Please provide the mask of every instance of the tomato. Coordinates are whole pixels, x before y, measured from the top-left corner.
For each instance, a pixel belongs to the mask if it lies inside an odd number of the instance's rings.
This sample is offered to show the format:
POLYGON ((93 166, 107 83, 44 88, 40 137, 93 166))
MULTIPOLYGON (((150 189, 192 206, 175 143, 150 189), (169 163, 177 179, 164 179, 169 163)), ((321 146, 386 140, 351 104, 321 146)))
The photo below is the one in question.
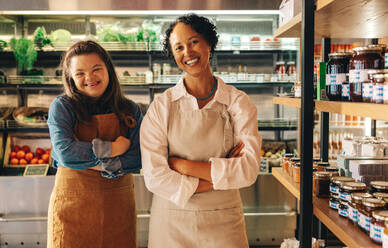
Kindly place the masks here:
POLYGON ((47 154, 43 154, 41 158, 46 164, 49 160, 49 155, 47 154))
POLYGON ((33 159, 34 155, 32 152, 28 152, 25 156, 25 158, 27 161, 31 161, 33 159))
POLYGON ((31 150, 29 146, 25 145, 24 146, 23 145, 21 149, 26 153, 30 152, 31 150))
POLYGON ((30 164, 38 164, 38 158, 33 158, 30 162, 30 164))
POLYGON ((38 162, 38 164, 44 164, 44 160, 43 159, 39 159, 38 162))
POLYGON ((19 152, 17 151, 21 150, 20 146, 16 145, 13 147, 13 151, 15 152, 19 152))
POLYGON ((37 148, 36 149, 36 153, 35 151, 36 155, 38 155, 40 157, 46 152, 41 148, 39 147, 37 148))
POLYGON ((25 156, 25 152, 23 150, 19 150, 16 155, 17 158, 20 159, 24 158, 25 156))
POLYGON ((13 165, 18 165, 19 164, 19 160, 16 158, 12 158, 10 162, 12 166, 13 165))
POLYGON ((19 162, 20 165, 27 165, 28 164, 27 160, 23 159, 20 159, 19 162))
POLYGON ((15 152, 11 152, 10 154, 10 158, 16 158, 17 153, 15 152))

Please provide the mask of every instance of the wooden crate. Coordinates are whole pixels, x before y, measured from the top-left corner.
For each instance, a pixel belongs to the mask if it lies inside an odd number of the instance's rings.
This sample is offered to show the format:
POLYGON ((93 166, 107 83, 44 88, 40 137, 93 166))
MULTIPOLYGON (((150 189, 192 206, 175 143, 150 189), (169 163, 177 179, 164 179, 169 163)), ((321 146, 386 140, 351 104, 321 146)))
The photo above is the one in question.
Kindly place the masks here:
MULTIPOLYGON (((50 138, 48 133, 9 133, 7 138, 4 156, 4 161, 3 166, 6 167, 24 167, 27 165, 11 165, 10 162, 10 153, 12 152, 12 148, 16 145, 20 146, 21 147, 25 145, 28 145, 33 153, 35 153, 36 148, 40 147, 41 148, 45 150, 47 149, 51 149, 51 145, 50 138)), ((48 164, 51 164, 51 156, 50 156, 48 164)))

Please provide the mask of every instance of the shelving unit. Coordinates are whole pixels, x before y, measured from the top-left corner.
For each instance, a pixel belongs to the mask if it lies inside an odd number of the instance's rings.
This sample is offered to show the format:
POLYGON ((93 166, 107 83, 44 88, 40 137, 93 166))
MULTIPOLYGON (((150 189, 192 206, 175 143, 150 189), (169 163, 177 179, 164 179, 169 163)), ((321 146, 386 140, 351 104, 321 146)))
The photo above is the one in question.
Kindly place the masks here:
MULTIPOLYGON (((337 211, 334 210, 329 207, 328 199, 322 198, 313 197, 313 213, 321 222, 327 226, 329 230, 335 234, 343 243, 349 247, 356 248, 376 248, 381 246, 376 244, 370 240, 369 236, 365 233, 359 228, 352 223, 346 218, 340 216, 337 211)), ((299 200, 300 198, 300 184, 293 181, 290 176, 282 171, 282 168, 272 168, 272 175, 294 196, 299 200)))
MULTIPOLYGON (((318 37, 345 38, 367 38, 388 37, 388 30, 384 28, 386 26, 388 15, 385 10, 388 9, 388 2, 384 0, 373 0, 365 2, 364 0, 317 0, 315 15, 315 36, 318 37)), ((294 17, 287 23, 282 26, 273 33, 278 37, 301 37, 301 32, 302 16, 301 13, 294 17)))

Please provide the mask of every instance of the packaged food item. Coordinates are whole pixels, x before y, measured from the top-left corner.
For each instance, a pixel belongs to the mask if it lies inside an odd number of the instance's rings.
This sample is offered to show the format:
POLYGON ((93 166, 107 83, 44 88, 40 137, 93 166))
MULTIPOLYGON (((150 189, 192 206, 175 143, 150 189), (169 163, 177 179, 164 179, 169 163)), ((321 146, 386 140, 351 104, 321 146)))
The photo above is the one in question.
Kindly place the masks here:
POLYGON ((339 194, 339 189, 342 183, 349 182, 354 182, 355 180, 353 178, 349 177, 337 176, 333 176, 335 177, 331 177, 330 184, 330 192, 335 194, 339 194))
POLYGON ((382 200, 374 198, 364 198, 362 201, 361 209, 360 207, 359 212, 358 218, 359 217, 358 221, 358 225, 365 231, 369 234, 372 217, 372 212, 378 210, 383 210, 384 206, 385 206, 385 202, 382 200))
POLYGON ((380 210, 372 212, 372 217, 370 229, 370 238, 375 242, 381 244, 383 240, 382 239, 384 231, 385 225, 385 221, 388 221, 388 211, 386 210, 380 210))
POLYGON ((329 167, 324 167, 324 171, 327 172, 331 173, 330 174, 330 177, 339 176, 339 168, 334 166, 327 166, 329 167))
POLYGON ((153 63, 152 70, 153 70, 153 74, 154 78, 156 78, 160 76, 161 74, 162 67, 161 66, 159 63, 153 63))
POLYGON ((300 163, 295 163, 293 166, 293 180, 297 183, 301 182, 300 181, 300 163))
POLYGON ((168 63, 163 63, 162 67, 163 71, 163 75, 170 75, 171 73, 171 65, 168 63))
POLYGON ((330 193, 329 204, 330 208, 337 210, 338 210, 339 204, 339 195, 334 193, 330 193))
POLYGON ((371 181, 370 184, 371 189, 371 193, 373 194, 377 192, 386 193, 388 193, 388 181, 371 181))
POLYGON ((384 69, 384 61, 381 55, 381 48, 369 47, 357 47, 353 49, 356 54, 350 61, 349 73, 350 91, 350 100, 353 101, 358 102, 362 101, 362 86, 363 82, 368 80, 368 70, 373 69, 384 69))
POLYGON ((366 192, 366 184, 361 182, 346 182, 342 183, 339 189, 339 198, 342 200, 349 202, 351 201, 351 193, 362 192, 366 192))
POLYGON ((338 52, 334 53, 329 53, 329 60, 326 66, 326 94, 329 100, 336 101, 340 101, 342 93, 342 86, 343 82, 346 82, 346 74, 349 73, 349 64, 352 54, 343 52, 338 52))
POLYGON ((365 80, 362 85, 362 101, 365 102, 372 102, 373 92, 373 75, 378 73, 381 70, 377 70, 373 69, 374 70, 368 70, 368 80, 365 80))
POLYGON ((350 101, 350 90, 349 77, 349 73, 347 73, 346 76, 346 82, 345 80, 342 84, 341 95, 341 101, 350 101))
POLYGON ((288 62, 287 63, 287 67, 286 72, 289 77, 289 81, 296 81, 297 75, 296 70, 295 63, 294 61, 290 61, 288 62))
POLYGON ((285 80, 287 75, 286 73, 285 62, 283 61, 278 61, 277 63, 276 61, 275 71, 274 71, 277 76, 278 81, 287 81, 285 80))
MULTIPOLYGON (((383 102, 384 104, 388 104, 388 73, 385 73, 384 76, 385 80, 383 88, 383 102)), ((386 62, 386 67, 388 66, 386 62)))
POLYGON ((347 218, 348 216, 348 202, 344 201, 340 199, 339 201, 338 210, 338 214, 343 217, 347 218))
POLYGON ((313 183, 314 187, 314 195, 321 198, 325 198, 329 197, 329 187, 331 174, 330 172, 322 171, 318 171, 314 173, 313 183))
POLYGON ((291 153, 287 153, 283 154, 281 163, 282 165, 282 167, 283 171, 288 173, 288 171, 290 160, 289 162, 290 158, 292 158, 294 155, 291 153))
POLYGON ((330 165, 329 162, 319 162, 315 163, 317 164, 317 170, 320 171, 324 171, 326 167, 327 168, 331 166, 330 165))
POLYGON ((358 192, 354 193, 351 193, 351 200, 348 205, 349 205, 348 212, 348 217, 356 226, 358 223, 359 209, 360 209, 362 204, 362 200, 365 198, 372 198, 372 195, 368 193, 362 192, 358 192))
POLYGON ((289 163, 288 172, 290 177, 293 177, 293 168, 295 163, 300 163, 300 158, 292 157, 294 158, 290 158, 289 163))
POLYGON ((373 89, 372 102, 375 103, 379 104, 383 104, 384 102, 383 96, 384 88, 385 81, 384 74, 374 74, 373 77, 373 89))

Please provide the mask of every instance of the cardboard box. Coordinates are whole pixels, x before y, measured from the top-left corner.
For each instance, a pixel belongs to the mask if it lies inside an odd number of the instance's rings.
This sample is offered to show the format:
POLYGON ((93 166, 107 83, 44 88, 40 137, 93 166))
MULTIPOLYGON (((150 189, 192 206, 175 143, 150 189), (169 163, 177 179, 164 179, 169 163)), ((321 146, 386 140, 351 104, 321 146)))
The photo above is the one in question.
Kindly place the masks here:
POLYGON ((301 13, 301 7, 302 3, 301 0, 283 0, 280 5, 279 10, 280 11, 279 16, 279 26, 281 26, 290 21, 292 18, 300 13, 301 13))
MULTIPOLYGON (((7 138, 4 156, 4 160, 3 167, 23 167, 27 166, 18 164, 16 165, 12 165, 10 160, 10 155, 14 146, 17 145, 21 147, 25 145, 29 146, 32 152, 35 154, 35 152, 38 147, 44 150, 51 149, 51 143, 50 138, 48 133, 9 133, 7 138)), ((51 164, 51 157, 50 155, 48 163, 42 163, 45 164, 51 164)))

